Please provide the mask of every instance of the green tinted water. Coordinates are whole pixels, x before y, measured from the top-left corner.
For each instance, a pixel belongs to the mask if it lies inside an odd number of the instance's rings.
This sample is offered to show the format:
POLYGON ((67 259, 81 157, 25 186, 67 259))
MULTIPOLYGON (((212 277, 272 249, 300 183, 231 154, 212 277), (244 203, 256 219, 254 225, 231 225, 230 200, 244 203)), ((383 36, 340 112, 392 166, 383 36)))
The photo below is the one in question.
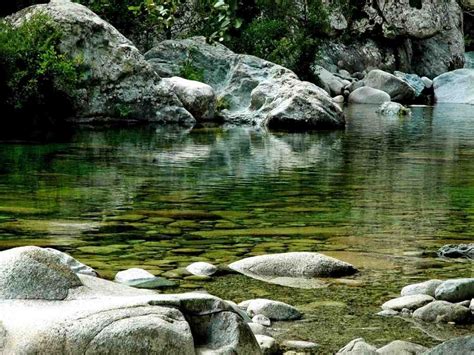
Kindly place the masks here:
POLYGON ((50 246, 65 251, 98 270, 103 277, 112 278, 117 271, 132 267, 142 267, 156 274, 177 280, 179 287, 169 291, 176 292, 201 288, 219 296, 237 301, 255 297, 266 297, 294 304, 306 312, 304 321, 275 325, 281 337, 314 341, 321 344, 323 352, 334 351, 360 335, 378 346, 398 338, 432 346, 443 339, 473 331, 473 327, 417 325, 400 319, 382 319, 375 315, 381 303, 397 295, 402 286, 429 278, 468 277, 474 275, 472 262, 436 259, 432 253, 445 243, 472 242, 474 238, 474 110, 472 106, 441 106, 436 108, 414 108, 412 118, 392 119, 377 116, 367 107, 354 107, 348 110, 349 123, 345 131, 300 134, 272 133, 246 128, 211 128, 186 131, 175 129, 133 128, 98 131, 79 131, 69 142, 57 144, 0 144, 0 249, 26 245, 50 246), (288 251, 318 251, 352 263, 362 271, 351 279, 335 281, 326 289, 300 290, 267 284, 234 274, 216 277, 209 281, 186 277, 180 269, 194 261, 208 261, 222 265, 247 256, 288 251))

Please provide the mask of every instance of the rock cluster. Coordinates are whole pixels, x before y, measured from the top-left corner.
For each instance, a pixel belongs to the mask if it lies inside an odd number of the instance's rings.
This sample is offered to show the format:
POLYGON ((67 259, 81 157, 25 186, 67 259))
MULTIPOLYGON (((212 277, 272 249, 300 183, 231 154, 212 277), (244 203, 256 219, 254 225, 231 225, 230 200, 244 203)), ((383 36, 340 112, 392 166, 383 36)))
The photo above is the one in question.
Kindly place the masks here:
POLYGON ((227 353, 242 354, 260 354, 260 348, 249 326, 231 304, 211 295, 195 293, 172 295, 161 295, 149 290, 140 290, 73 271, 63 260, 71 258, 51 250, 34 247, 22 247, 0 252, 0 353, 46 353, 50 354, 79 353, 97 354, 102 353, 127 354, 132 353, 163 354, 227 353))
POLYGON ((402 289, 400 297, 385 302, 382 306, 383 311, 379 315, 394 315, 411 316, 416 319, 427 322, 446 323, 472 323, 474 319, 474 310, 472 306, 474 298, 474 278, 460 278, 443 281, 439 280, 430 280, 420 283, 406 286, 402 289))

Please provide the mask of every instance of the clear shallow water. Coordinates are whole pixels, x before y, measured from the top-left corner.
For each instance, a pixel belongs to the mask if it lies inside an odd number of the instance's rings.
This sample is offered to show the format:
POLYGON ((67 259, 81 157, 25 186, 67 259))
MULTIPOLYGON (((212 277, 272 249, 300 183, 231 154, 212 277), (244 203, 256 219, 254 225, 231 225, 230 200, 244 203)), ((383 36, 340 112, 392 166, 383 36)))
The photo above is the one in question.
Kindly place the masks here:
POLYGON ((156 274, 176 279, 180 285, 173 292, 203 288, 222 297, 238 301, 253 297, 268 297, 295 304, 306 311, 306 320, 295 323, 277 325, 282 337, 316 341, 328 352, 336 350, 353 338, 361 336, 377 345, 400 338, 433 346, 438 340, 474 331, 472 327, 418 327, 399 319, 381 319, 373 315, 382 302, 397 294, 403 285, 429 278, 468 277, 474 274, 473 263, 435 259, 432 252, 446 243, 474 241, 474 108, 470 106, 440 106, 433 108, 414 108, 412 118, 394 119, 377 116, 370 107, 355 106, 347 110, 349 121, 345 131, 298 134, 273 133, 247 128, 213 128, 184 131, 176 129, 136 128, 78 132, 69 142, 47 145, 0 143, 0 249, 24 245, 51 246, 67 252, 98 270, 102 276, 112 278, 117 271, 131 267, 142 267, 156 274), (298 290, 267 284, 238 275, 225 275, 204 282, 183 276, 179 269, 193 261, 207 260, 221 265, 247 256, 286 251, 319 251, 352 263, 361 269, 360 275, 319 290, 298 290))

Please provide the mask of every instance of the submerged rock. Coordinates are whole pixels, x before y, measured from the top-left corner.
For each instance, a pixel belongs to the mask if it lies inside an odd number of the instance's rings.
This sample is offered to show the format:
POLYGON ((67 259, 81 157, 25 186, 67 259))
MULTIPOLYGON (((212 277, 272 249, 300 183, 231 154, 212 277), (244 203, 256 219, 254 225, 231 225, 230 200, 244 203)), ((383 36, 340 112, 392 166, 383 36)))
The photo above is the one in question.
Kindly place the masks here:
POLYGON ((428 295, 432 297, 436 296, 435 295, 435 291, 438 286, 444 282, 441 280, 429 280, 424 282, 409 285, 405 286, 401 291, 401 296, 405 296, 421 294, 428 295))
POLYGON ((191 114, 187 111, 168 85, 164 83, 140 53, 138 49, 114 27, 100 18, 85 6, 69 1, 53 1, 49 3, 31 6, 13 15, 11 19, 13 23, 21 23, 33 15, 40 13, 51 17, 59 27, 62 33, 60 47, 62 52, 74 58, 81 58, 82 66, 87 69, 80 84, 85 89, 80 89, 74 97, 76 114, 73 121, 107 120, 113 117, 122 120, 134 120, 168 122, 177 122, 190 125, 196 122, 191 114))
POLYGON ((386 310, 388 309, 396 311, 402 311, 403 309, 414 310, 423 306, 433 301, 435 299, 430 296, 422 294, 416 294, 414 295, 404 296, 397 298, 391 300, 386 302, 382 305, 382 309, 386 310))
POLYGON ((350 264, 318 253, 306 252, 291 252, 289 253, 271 254, 246 258, 228 265, 230 268, 247 276, 273 283, 282 284, 295 287, 308 288, 322 284, 313 284, 312 279, 319 277, 337 277, 351 275, 357 272, 356 268, 350 264))
POLYGON ((263 315, 271 320, 275 320, 279 321, 284 320, 294 320, 299 319, 303 316, 296 308, 292 306, 282 302, 265 299, 255 299, 250 301, 247 309, 247 313, 251 316, 259 315, 263 315))
POLYGON ((408 116, 411 114, 411 110, 400 104, 395 102, 386 102, 381 105, 378 109, 378 111, 381 115, 389 117, 397 117, 408 116))
POLYGON ((390 95, 383 91, 369 87, 364 86, 359 88, 358 88, 351 92, 348 99, 349 103, 362 104, 371 104, 376 105, 391 101, 390 95))
POLYGON ((435 294, 435 298, 439 300, 443 300, 451 302, 458 302, 474 298, 474 278, 462 278, 458 279, 454 279, 446 280, 436 288, 435 294))
POLYGON ((463 258, 474 259, 474 242, 469 244, 451 244, 445 245, 439 249, 437 253, 439 257, 452 258, 463 258))
POLYGON ((474 69, 459 69, 454 71, 445 73, 435 78, 433 82, 436 103, 445 103, 468 104, 474 105, 474 69))
POLYGON ((74 272, 66 267, 56 253, 41 248, 26 247, 0 252, 0 352, 7 354, 19 353, 70 354, 91 354, 102 353, 125 354, 135 353, 150 354, 194 354, 202 350, 218 353, 249 354, 260 354, 260 349, 254 336, 244 320, 225 302, 214 296, 194 293, 174 295, 160 295, 152 291, 135 289, 127 286, 74 272))
POLYGON ((244 123, 293 130, 322 129, 344 127, 345 123, 343 112, 339 106, 335 104, 327 93, 312 83, 301 81, 292 71, 275 64, 253 56, 236 54, 220 44, 208 44, 204 37, 195 37, 182 40, 170 40, 162 42, 144 55, 160 75, 165 77, 178 76, 183 65, 189 65, 203 73, 203 81, 214 89, 218 97, 218 112, 227 122, 244 123))
POLYGON ((390 95, 391 99, 395 101, 406 102, 412 102, 416 96, 416 93, 414 88, 410 86, 407 82, 399 78, 392 74, 385 72, 381 70, 376 69, 371 71, 370 71, 364 80, 366 86, 383 91, 390 95))
POLYGON ((192 274, 198 276, 211 276, 217 272, 217 267, 209 263, 203 262, 196 262, 191 264, 186 267, 186 270, 192 274))
POLYGON ((458 304, 454 304, 446 301, 434 301, 414 311, 413 317, 427 322, 441 322, 445 323, 449 322, 462 323, 467 323, 471 321, 472 315, 469 309, 458 304))

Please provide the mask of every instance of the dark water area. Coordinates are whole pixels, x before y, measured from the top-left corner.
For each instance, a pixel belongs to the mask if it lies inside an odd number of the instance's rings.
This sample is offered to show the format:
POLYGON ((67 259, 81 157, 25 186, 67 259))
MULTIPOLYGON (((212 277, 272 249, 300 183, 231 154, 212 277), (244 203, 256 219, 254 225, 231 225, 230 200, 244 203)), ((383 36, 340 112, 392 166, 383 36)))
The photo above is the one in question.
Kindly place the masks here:
POLYGON ((81 130, 59 143, 0 142, 0 250, 23 245, 33 245, 57 248, 96 268, 103 277, 112 278, 117 271, 132 267, 140 267, 177 281, 179 286, 169 291, 176 292, 203 289, 224 298, 236 301, 257 297, 277 299, 295 305, 306 313, 302 321, 274 325, 281 337, 314 341, 321 344, 323 353, 335 351, 357 336, 378 346, 397 339, 417 342, 429 346, 456 335, 474 332, 472 326, 443 325, 422 325, 398 318, 385 319, 375 315, 382 303, 398 294, 404 285, 432 278, 474 277, 473 263, 465 260, 442 260, 434 252, 445 243, 473 242, 474 235, 474 106, 443 106, 414 108, 410 118, 388 118, 377 115, 372 107, 354 106, 347 109, 348 124, 345 130, 331 132, 277 133, 254 128, 226 127, 193 129, 141 127, 104 130, 81 130), (268 284, 239 275, 229 274, 203 281, 185 276, 180 269, 193 261, 206 261, 224 265, 247 256, 287 251, 317 251, 354 264, 362 271, 352 278, 330 281, 326 288, 303 290, 268 284))

